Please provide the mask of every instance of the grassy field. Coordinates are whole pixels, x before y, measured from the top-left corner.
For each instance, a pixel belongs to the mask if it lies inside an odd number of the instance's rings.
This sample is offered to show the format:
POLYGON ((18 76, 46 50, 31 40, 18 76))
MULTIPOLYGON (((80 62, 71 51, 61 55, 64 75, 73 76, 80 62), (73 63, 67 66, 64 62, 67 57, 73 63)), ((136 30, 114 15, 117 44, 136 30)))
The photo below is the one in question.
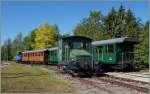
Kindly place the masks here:
POLYGON ((71 86, 71 84, 65 81, 61 80, 58 79, 55 73, 49 73, 48 71, 37 66, 26 65, 13 63, 13 64, 7 66, 3 68, 2 67, 1 80, 1 89, 2 93, 22 93, 20 92, 25 93, 42 93, 46 92, 57 93, 71 93, 75 92, 75 90, 73 86, 71 86))

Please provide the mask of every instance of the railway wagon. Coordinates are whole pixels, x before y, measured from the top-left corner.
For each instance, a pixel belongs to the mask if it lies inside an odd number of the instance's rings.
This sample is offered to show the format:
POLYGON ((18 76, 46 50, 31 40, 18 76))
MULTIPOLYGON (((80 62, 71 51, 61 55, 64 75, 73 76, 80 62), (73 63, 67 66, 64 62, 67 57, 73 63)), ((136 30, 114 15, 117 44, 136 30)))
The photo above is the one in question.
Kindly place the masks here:
POLYGON ((117 69, 125 69, 132 68, 132 64, 134 59, 134 45, 138 43, 138 40, 136 38, 130 37, 123 37, 121 38, 117 38, 105 40, 97 41, 92 42, 93 48, 93 58, 95 62, 95 63, 99 63, 103 70, 110 69, 110 68, 117 69))
POLYGON ((22 56, 21 52, 17 52, 16 55, 16 62, 21 62, 22 60, 22 56))
POLYGON ((22 52, 22 62, 27 63, 34 63, 43 64, 41 63, 47 64, 48 62, 48 55, 49 53, 47 49, 42 49, 44 50, 40 50, 26 51, 22 52))
POLYGON ((49 48, 48 51, 49 51, 48 58, 48 64, 50 64, 57 65, 58 63, 58 59, 59 55, 58 51, 58 47, 53 47, 55 48, 49 48))

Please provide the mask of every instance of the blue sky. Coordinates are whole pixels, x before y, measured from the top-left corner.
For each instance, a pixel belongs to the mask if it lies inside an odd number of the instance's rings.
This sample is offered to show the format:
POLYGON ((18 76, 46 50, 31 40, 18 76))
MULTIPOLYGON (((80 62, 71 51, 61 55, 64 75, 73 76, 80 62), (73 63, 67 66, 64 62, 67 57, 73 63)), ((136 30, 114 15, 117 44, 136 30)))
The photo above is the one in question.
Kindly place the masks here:
POLYGON ((3 45, 3 41, 9 38, 13 39, 17 34, 17 33, 22 32, 23 35, 25 36, 35 28, 39 26, 45 22, 47 22, 52 25, 57 24, 59 28, 61 34, 72 32, 77 23, 78 23, 84 18, 88 16, 90 11, 95 10, 102 11, 100 12, 104 15, 106 15, 111 9, 113 5, 117 11, 119 7, 122 2, 125 6, 126 10, 130 8, 134 13, 135 16, 140 18, 141 19, 143 23, 148 20, 148 1, 135 1, 130 2, 108 1, 101 1, 91 2, 93 1, 87 2, 62 2, 56 2, 52 1, 46 2, 7 2, 6 1, 2 3, 2 43, 3 45))

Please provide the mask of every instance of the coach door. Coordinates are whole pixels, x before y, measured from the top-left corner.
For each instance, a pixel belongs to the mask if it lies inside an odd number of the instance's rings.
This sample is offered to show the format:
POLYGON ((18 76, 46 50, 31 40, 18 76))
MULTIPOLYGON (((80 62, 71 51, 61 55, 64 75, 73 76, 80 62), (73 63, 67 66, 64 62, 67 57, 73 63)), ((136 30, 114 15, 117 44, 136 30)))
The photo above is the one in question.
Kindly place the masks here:
POLYGON ((48 62, 49 51, 47 50, 45 51, 44 52, 44 61, 48 62))
POLYGON ((103 50, 104 52, 103 46, 97 46, 97 60, 99 61, 103 61, 103 50))
POLYGON ((111 63, 111 64, 115 63, 115 56, 114 51, 115 53, 114 49, 115 51, 114 47, 115 49, 114 44, 109 44, 107 45, 106 46, 106 52, 105 59, 106 63, 111 63))

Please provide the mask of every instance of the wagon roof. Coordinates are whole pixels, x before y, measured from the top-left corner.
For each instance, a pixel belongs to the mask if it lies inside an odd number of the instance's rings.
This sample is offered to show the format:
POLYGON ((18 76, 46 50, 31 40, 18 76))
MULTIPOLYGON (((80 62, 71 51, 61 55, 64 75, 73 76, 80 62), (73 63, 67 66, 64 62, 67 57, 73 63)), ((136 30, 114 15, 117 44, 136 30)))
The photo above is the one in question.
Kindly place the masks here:
POLYGON ((81 39, 90 40, 91 42, 92 39, 87 37, 81 36, 63 36, 62 39, 69 39, 67 40, 74 39, 81 39))
POLYGON ((55 47, 47 49, 50 51, 57 50, 58 48, 59 47, 55 47))
POLYGON ((127 42, 138 43, 138 40, 136 38, 130 37, 122 37, 122 38, 108 39, 106 40, 94 41, 91 43, 94 45, 106 44, 119 43, 127 42))
POLYGON ((46 49, 42 49, 40 50, 36 50, 28 51, 24 51, 21 53, 25 53, 36 52, 42 52, 48 50, 46 49))

